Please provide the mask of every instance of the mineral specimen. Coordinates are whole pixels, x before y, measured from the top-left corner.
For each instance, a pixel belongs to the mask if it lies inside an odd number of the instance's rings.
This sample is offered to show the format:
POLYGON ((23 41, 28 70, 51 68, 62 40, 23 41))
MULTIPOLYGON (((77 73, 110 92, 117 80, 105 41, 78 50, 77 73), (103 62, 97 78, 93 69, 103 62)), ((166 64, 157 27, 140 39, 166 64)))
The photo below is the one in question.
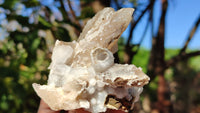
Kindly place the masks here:
POLYGON ((115 64, 113 55, 117 50, 117 42, 122 33, 126 28, 131 20, 134 9, 130 8, 124 8, 120 10, 115 12, 113 8, 106 8, 96 14, 92 19, 88 21, 81 34, 78 41, 68 42, 57 41, 53 50, 52 57, 52 61, 49 67, 50 71, 47 85, 41 85, 34 83, 33 86, 34 89, 38 95, 42 99, 49 105, 52 110, 72 110, 80 108, 83 108, 93 113, 105 112, 107 108, 128 111, 132 109, 134 104, 139 98, 139 96, 143 89, 143 86, 149 82, 149 77, 143 73, 141 68, 137 68, 136 66, 132 65, 127 65, 115 64))

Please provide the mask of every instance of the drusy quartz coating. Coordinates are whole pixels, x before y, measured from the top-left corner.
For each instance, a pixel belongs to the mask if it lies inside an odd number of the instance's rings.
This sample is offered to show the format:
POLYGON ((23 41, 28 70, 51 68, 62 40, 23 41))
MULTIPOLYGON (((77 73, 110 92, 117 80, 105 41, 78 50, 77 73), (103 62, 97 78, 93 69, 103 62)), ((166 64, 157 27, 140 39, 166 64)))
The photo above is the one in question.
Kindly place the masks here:
POLYGON ((47 85, 41 85, 34 83, 33 86, 34 89, 40 98, 44 100, 49 106, 53 110, 72 110, 80 108, 83 108, 93 113, 105 112, 107 108, 128 111, 132 109, 135 102, 138 100, 139 96, 143 89, 143 86, 149 82, 149 77, 143 73, 141 68, 137 68, 135 65, 121 64, 115 64, 113 55, 117 50, 117 42, 120 37, 122 33, 127 27, 131 20, 134 9, 130 8, 125 8, 115 11, 111 8, 105 8, 96 14, 92 19, 88 21, 77 41, 70 42, 56 41, 55 46, 53 50, 52 57, 52 61, 49 67, 50 72, 47 85))

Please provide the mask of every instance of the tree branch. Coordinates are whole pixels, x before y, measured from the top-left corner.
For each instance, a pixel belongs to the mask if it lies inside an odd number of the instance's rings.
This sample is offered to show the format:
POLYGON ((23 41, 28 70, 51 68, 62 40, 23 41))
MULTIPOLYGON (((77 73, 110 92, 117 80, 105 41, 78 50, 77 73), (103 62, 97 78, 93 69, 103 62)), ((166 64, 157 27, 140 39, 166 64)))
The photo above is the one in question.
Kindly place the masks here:
MULTIPOLYGON (((80 26, 79 21, 77 25, 77 21, 76 23, 74 18, 73 22, 74 21, 73 23, 72 21, 69 17, 67 12, 65 8, 63 0, 59 0, 59 1, 61 5, 61 12, 63 16, 66 20, 67 21, 71 24, 69 25, 73 25, 71 26, 75 27, 75 32, 77 36, 78 37, 81 31, 82 27, 83 26, 80 26), (77 26, 78 26, 78 27, 77 28, 77 26)), ((70 6, 71 6, 71 5, 70 4, 70 6)))
POLYGON ((76 16, 74 10, 72 9, 71 2, 70 0, 67 0, 70 11, 70 12, 72 15, 75 20, 76 18, 76 16))
POLYGON ((70 11, 70 12, 72 15, 74 21, 82 30, 82 27, 78 20, 77 21, 76 16, 74 10, 72 9, 71 2, 70 0, 67 0, 70 11))
MULTIPOLYGON (((151 0, 149 4, 145 9, 137 20, 138 21, 133 22, 133 19, 131 22, 131 28, 127 43, 126 44, 125 49, 126 53, 125 51, 126 54, 125 57, 126 55, 125 59, 125 63, 126 63, 130 64, 132 61, 133 57, 137 52, 137 50, 136 51, 132 51, 132 48, 135 46, 140 47, 138 45, 140 44, 135 45, 131 45, 130 42, 132 38, 134 28, 135 28, 137 24, 141 19, 143 16, 147 11, 148 10, 152 8, 154 4, 154 1, 156 0, 151 0)), ((136 48, 138 49, 140 48, 136 48)))
POLYGON ((195 25, 190 32, 190 33, 185 43, 185 44, 182 49, 181 49, 179 54, 183 54, 187 48, 189 43, 193 37, 196 31, 198 26, 199 26, 200 22, 200 14, 199 16, 195 24, 195 25))
MULTIPOLYGON (((167 11, 168 3, 168 1, 167 0, 163 0, 162 3, 162 10, 160 20, 159 26, 156 37, 153 37, 152 40, 152 47, 151 51, 150 56, 148 67, 148 73, 152 74, 151 75, 151 79, 155 77, 157 75, 161 75, 159 74, 163 73, 165 65, 164 57, 165 55, 165 50, 164 46, 165 40, 165 20, 167 19, 165 19, 167 11)), ((152 17, 151 18, 152 20, 152 17)))
MULTIPOLYGON (((149 24, 150 26, 150 17, 149 15, 149 20, 146 25, 142 36, 141 36, 140 40, 138 44, 135 44, 129 47, 133 48, 135 46, 138 48, 134 51, 133 52, 133 56, 138 53, 138 52, 145 37, 146 33, 148 30, 149 24)), ((131 62, 132 60, 134 58, 131 58, 131 62)))
POLYGON ((139 42, 137 51, 135 52, 137 53, 141 45, 141 44, 143 41, 148 30, 148 28, 150 24, 150 16, 149 18, 149 22, 146 24, 145 29, 141 38, 139 42))
POLYGON ((147 10, 151 9, 152 6, 153 8, 154 2, 156 0, 151 0, 149 4, 142 12, 142 13, 139 17, 134 23, 132 20, 131 25, 131 27, 130 32, 126 46, 129 46, 130 44, 131 38, 132 40, 133 31, 136 26, 141 19, 147 11, 147 10))
POLYGON ((197 51, 189 53, 180 54, 172 58, 166 62, 166 68, 168 68, 175 65, 176 63, 177 65, 177 61, 178 62, 189 59, 189 58, 200 55, 200 51, 197 51))
POLYGON ((59 0, 59 3, 60 1, 62 11, 61 11, 63 15, 66 19, 70 21, 69 17, 68 19, 68 14, 65 9, 65 7, 63 1, 64 0, 59 0))

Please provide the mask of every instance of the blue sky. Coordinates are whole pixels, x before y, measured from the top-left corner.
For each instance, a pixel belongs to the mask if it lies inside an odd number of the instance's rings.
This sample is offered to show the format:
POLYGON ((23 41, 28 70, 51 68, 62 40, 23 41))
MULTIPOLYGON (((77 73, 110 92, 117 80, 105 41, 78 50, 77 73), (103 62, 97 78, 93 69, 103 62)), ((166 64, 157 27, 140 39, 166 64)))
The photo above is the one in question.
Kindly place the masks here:
MULTIPOLYGON (((166 20, 166 40, 165 47, 168 48, 181 48, 183 45, 189 33, 197 19, 200 14, 200 0, 169 0, 168 13, 167 11, 166 20)), ((142 35, 146 24, 146 20, 148 17, 148 15, 145 15, 144 19, 138 24, 134 32, 132 42, 134 43, 138 43, 141 37, 141 33, 142 35)), ((197 31, 194 36, 189 45, 189 48, 192 49, 200 49, 200 27, 198 27, 197 31)), ((155 10, 154 8, 155 13, 154 17, 155 19, 154 24, 155 22, 155 28, 154 33, 156 29, 157 30, 159 22, 160 15, 159 11, 161 7, 159 7, 159 0, 157 0, 155 4, 155 10)), ((143 47, 147 48, 151 48, 151 29, 149 28, 146 35, 145 34, 145 38, 142 44, 143 47)), ((127 37, 127 33, 129 32, 129 27, 124 33, 122 36, 127 37)))
MULTIPOLYGON (((196 21, 196 20, 200 15, 200 0, 176 0, 178 1, 173 4, 175 5, 171 4, 169 7, 169 11, 167 16, 168 22, 167 20, 168 27, 167 25, 167 30, 166 39, 167 37, 166 44, 167 42, 166 46, 169 47, 182 47, 190 31, 194 25, 194 24, 196 21)), ((200 27, 198 27, 197 31, 190 43, 189 46, 189 48, 195 48, 200 49, 200 27)))

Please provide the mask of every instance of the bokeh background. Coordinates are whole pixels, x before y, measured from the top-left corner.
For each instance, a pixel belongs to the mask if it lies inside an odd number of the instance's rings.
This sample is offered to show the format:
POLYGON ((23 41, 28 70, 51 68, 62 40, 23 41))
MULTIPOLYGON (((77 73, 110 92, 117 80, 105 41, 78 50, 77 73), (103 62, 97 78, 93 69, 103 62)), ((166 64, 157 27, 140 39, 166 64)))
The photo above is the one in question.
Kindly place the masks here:
POLYGON ((199 27, 200 19, 200 0, 0 0, 0 113, 33 113, 37 112, 40 100, 32 88, 32 83, 46 84, 48 77, 49 70, 47 69, 50 63, 52 50, 56 40, 71 41, 77 39, 87 21, 99 11, 105 7, 112 7, 116 10, 127 7, 135 8, 133 19, 127 29, 122 35, 119 41, 119 51, 115 55, 115 62, 122 63, 134 64, 139 67, 142 67, 144 72, 150 76, 151 80, 149 84, 145 86, 139 102, 135 106, 133 113, 200 113, 200 31, 199 27))

